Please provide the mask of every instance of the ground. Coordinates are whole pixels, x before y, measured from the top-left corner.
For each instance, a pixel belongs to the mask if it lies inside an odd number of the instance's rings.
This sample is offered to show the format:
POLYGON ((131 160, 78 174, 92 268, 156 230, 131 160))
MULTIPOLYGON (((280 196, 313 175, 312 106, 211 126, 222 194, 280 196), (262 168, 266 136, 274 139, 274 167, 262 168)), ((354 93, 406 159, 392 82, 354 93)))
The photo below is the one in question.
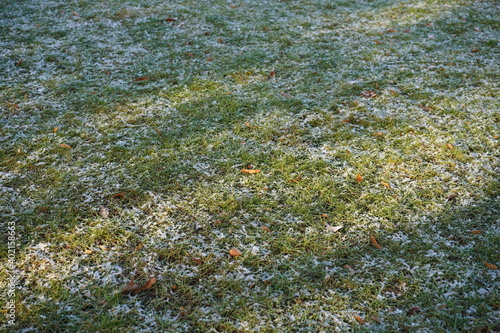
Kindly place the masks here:
POLYGON ((0 238, 0 284, 3 319, 0 330, 26 332, 485 332, 500 331, 499 258, 500 249, 499 34, 498 5, 495 1, 389 0, 359 1, 311 0, 166 1, 154 0, 65 1, 61 0, 4 0, 0 5, 0 238), (124 288, 147 285, 141 290, 122 292, 124 288))

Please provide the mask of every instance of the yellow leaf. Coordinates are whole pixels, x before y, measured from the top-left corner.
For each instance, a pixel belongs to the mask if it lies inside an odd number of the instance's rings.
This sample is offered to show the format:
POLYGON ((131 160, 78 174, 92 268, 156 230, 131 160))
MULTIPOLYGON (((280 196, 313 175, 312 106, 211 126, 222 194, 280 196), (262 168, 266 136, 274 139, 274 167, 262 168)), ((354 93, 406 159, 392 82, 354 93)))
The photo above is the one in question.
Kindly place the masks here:
POLYGON ((260 170, 258 169, 241 169, 242 174, 243 173, 250 174, 256 174, 260 172, 260 170))
POLYGON ((235 248, 233 248, 229 250, 229 251, 230 256, 237 257, 235 256, 240 256, 242 254, 241 251, 235 248))
POLYGON ((59 145, 61 148, 68 149, 72 149, 72 147, 66 144, 63 143, 59 145))
POLYGON ((378 249, 383 249, 383 247, 379 245, 374 236, 372 234, 370 237, 371 241, 375 248, 376 247, 378 249))
POLYGON ((487 267, 489 269, 494 270, 498 269, 498 266, 496 265, 485 262, 484 263, 485 267, 487 267))

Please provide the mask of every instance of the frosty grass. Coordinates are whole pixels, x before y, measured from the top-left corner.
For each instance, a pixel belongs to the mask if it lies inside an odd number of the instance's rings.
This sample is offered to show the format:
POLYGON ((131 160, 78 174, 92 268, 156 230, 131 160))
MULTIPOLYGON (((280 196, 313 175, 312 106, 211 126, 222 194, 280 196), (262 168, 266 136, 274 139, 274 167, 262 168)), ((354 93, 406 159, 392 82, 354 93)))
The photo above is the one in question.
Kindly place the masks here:
MULTIPOLYGON (((0 267, 0 287, 3 314, 9 273, 17 276, 15 327, 1 319, 0 328, 6 332, 333 332, 360 331, 401 332, 487 332, 500 330, 499 272, 484 265, 500 265, 499 134, 499 6, 495 1, 385 0, 363 1, 307 0, 262 1, 62 0, 5 0, 0 3, 0 226, 6 231, 8 221, 15 222, 18 239, 15 271, 0 267), (140 286, 153 277, 158 279, 154 286, 135 295, 122 295, 120 291, 133 279, 140 286), (242 256, 229 257, 230 248, 240 249, 242 256), (241 169, 259 169, 261 173, 243 174, 241 169), (370 236, 383 248, 376 249, 370 236)), ((2 230, 1 261, 7 261, 7 232, 2 230)))

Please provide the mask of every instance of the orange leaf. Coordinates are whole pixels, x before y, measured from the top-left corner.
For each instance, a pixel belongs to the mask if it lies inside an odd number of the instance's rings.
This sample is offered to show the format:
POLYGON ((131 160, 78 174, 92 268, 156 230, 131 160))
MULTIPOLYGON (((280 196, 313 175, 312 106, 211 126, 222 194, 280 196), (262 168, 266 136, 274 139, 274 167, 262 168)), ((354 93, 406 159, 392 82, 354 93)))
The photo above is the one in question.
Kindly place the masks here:
POLYGON ((448 143, 446 145, 450 150, 454 149, 454 146, 452 144, 448 143))
POLYGON ((72 147, 66 144, 63 143, 59 145, 61 148, 68 149, 72 149, 72 147))
POLYGON ((383 249, 383 247, 378 244, 378 243, 373 235, 371 235, 370 238, 373 245, 378 249, 383 249))
POLYGON ((235 256, 240 256, 242 254, 241 251, 235 248, 233 248, 229 250, 229 251, 230 256, 237 257, 235 256))
POLYGON ((354 315, 354 317, 361 325, 365 325, 366 323, 360 316, 356 315, 354 315))
POLYGON ((488 268, 489 269, 494 270, 498 269, 498 266, 496 265, 485 262, 484 261, 484 266, 488 268))
POLYGON ((111 196, 114 198, 121 197, 123 197, 126 195, 123 193, 118 193, 111 196))
POLYGON ((256 174, 260 172, 260 170, 258 169, 241 169, 242 174, 243 173, 250 174, 256 174))
POLYGON ((141 76, 143 77, 139 77, 134 80, 134 81, 138 82, 150 80, 150 78, 146 76, 141 76))
POLYGON ((288 181, 293 183, 296 182, 297 182, 303 177, 300 175, 288 181))
POLYGON ((152 278, 146 282, 146 284, 133 292, 134 295, 140 292, 141 291, 146 290, 151 288, 152 286, 157 280, 156 278, 152 278))
POLYGON ((383 182, 381 183, 380 184, 387 188, 390 188, 390 184, 383 182))
POLYGON ((361 174, 357 174, 356 177, 357 182, 361 182, 363 179, 363 178, 361 174))
POLYGON ((53 133, 56 133, 59 129, 59 127, 55 127, 53 130, 53 133))
POLYGON ((479 230, 473 230, 468 232, 471 232, 469 233, 478 234, 482 232, 479 230))

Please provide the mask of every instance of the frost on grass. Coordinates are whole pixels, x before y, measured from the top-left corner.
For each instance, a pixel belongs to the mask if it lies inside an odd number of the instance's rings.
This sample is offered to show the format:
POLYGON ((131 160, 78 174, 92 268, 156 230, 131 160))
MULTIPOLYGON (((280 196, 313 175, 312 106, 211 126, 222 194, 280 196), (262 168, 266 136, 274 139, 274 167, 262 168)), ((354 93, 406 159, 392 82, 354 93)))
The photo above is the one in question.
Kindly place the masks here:
POLYGON ((498 45, 494 6, 486 1, 336 2, 318 0, 301 3, 259 1, 169 2, 150 0, 141 2, 109 1, 105 3, 48 1, 14 2, 2 6, 0 109, 0 213, 5 221, 15 221, 19 239, 17 258, 19 319, 17 328, 35 331, 64 321, 66 330, 106 330, 111 319, 120 317, 119 329, 139 331, 225 331, 294 330, 343 331, 356 329, 360 315, 370 331, 492 329, 499 316, 494 300, 499 271, 485 268, 484 262, 497 264, 499 220, 498 216, 498 86, 494 73, 498 71, 495 49, 498 45), (118 292, 134 278, 141 283, 153 277, 159 280, 152 289, 123 298, 118 292), (325 232, 325 225, 344 226, 338 233, 325 232), (240 169, 260 169, 258 174, 241 174, 240 169), (242 251, 239 257, 228 256, 233 247, 242 251), (370 245, 373 234, 384 249, 370 245))

